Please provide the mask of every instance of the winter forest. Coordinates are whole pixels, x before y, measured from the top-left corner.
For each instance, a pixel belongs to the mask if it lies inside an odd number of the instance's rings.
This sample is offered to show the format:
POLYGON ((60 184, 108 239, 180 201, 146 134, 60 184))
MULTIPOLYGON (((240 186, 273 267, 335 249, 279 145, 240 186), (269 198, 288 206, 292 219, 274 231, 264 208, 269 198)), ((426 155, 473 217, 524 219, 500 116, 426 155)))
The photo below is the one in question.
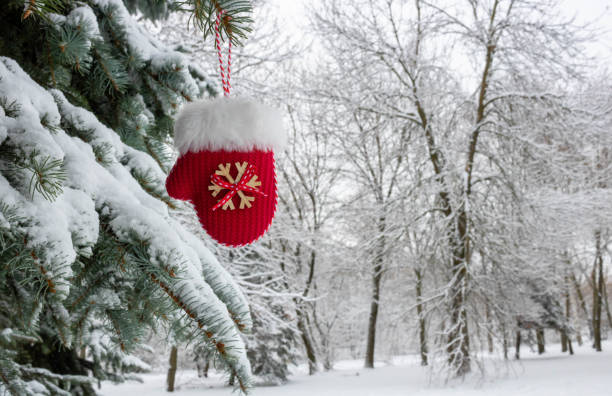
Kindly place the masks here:
MULTIPOLYGON (((608 0, 2 0, 0 11, 0 396, 231 395, 423 396, 454 395, 609 395, 612 389, 612 189, 612 7, 608 0), (227 100, 227 94, 277 109, 288 144, 273 153, 278 196, 272 227, 258 241, 241 247, 228 247, 212 239, 201 226, 194 202, 172 198, 165 181, 180 155, 175 143, 175 120, 182 109, 197 103, 227 100)), ((239 190, 235 213, 260 202, 264 193, 248 201, 239 190)))

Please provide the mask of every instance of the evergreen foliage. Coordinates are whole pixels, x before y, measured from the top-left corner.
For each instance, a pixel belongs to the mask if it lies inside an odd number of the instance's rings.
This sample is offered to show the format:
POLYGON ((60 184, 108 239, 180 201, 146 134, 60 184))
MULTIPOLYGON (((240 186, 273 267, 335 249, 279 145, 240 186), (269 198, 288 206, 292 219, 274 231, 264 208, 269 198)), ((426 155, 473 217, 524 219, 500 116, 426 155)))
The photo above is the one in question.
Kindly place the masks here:
MULTIPOLYGON (((300 332, 296 323, 295 310, 296 298, 295 291, 291 289, 291 280, 282 268, 287 266, 287 257, 275 252, 274 235, 281 230, 275 228, 279 223, 275 222, 269 233, 262 242, 239 248, 229 248, 218 245, 210 246, 220 261, 227 264, 227 270, 238 283, 247 296, 253 323, 251 330, 244 338, 247 348, 247 353, 255 383, 267 386, 284 384, 288 379, 290 366, 298 363, 302 355, 299 348, 300 332)), ((210 349, 204 346, 193 349, 193 357, 198 366, 198 370, 208 367, 224 368, 224 362, 217 359, 210 349)), ((194 222, 195 217, 188 210, 181 213, 181 222, 189 228, 201 227, 194 222)), ((177 340, 184 343, 190 339, 187 334, 176 332, 175 336, 177 340)))
POLYGON ((270 307, 266 313, 253 310, 253 333, 247 338, 248 356, 254 375, 260 378, 267 385, 277 385, 287 382, 289 374, 289 365, 297 363, 299 356, 297 349, 299 334, 296 328, 289 319, 290 317, 284 304, 275 303, 268 298, 270 307))
MULTIPOLYGON (((239 282, 248 297, 253 321, 252 332, 246 336, 247 353, 252 369, 253 374, 262 383, 266 385, 279 385, 285 383, 288 379, 290 365, 297 364, 300 355, 298 347, 300 333, 296 323, 293 292, 290 288, 287 276, 282 270, 284 257, 275 252, 272 242, 266 242, 229 251, 225 249, 218 253, 219 257, 227 257, 225 261, 231 263, 229 270, 239 282)), ((272 230, 271 235, 278 231, 272 230)))
POLYGON ((183 205, 169 198, 164 189, 165 173, 171 166, 172 117, 182 103, 216 92, 202 71, 151 37, 129 14, 129 10, 155 20, 178 8, 191 11, 196 25, 209 28, 214 21, 214 5, 226 11, 223 29, 239 39, 248 31, 249 2, 230 1, 98 0, 29 0, 10 0, 0 10, 0 177, 0 394, 27 395, 95 395, 93 383, 102 380, 124 381, 134 372, 148 370, 148 366, 130 354, 142 346, 145 331, 162 327, 173 328, 213 352, 237 378, 237 386, 246 391, 250 383, 250 368, 241 334, 252 328, 248 304, 238 285, 199 240, 169 215, 183 205))

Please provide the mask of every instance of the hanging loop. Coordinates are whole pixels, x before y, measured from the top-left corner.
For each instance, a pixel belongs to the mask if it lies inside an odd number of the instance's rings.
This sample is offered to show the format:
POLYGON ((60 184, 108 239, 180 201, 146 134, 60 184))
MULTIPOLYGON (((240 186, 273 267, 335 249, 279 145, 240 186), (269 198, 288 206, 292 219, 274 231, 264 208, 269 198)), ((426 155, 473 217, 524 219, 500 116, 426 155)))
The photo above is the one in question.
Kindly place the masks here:
POLYGON ((230 86, 231 66, 231 56, 232 42, 228 31, 228 43, 227 66, 225 69, 224 65, 221 44, 220 24, 224 14, 224 10, 217 11, 217 16, 215 24, 215 33, 216 35, 215 40, 218 56, 220 68, 221 82, 225 97, 229 96, 231 85, 230 86), (227 73, 225 72, 227 67, 227 73))

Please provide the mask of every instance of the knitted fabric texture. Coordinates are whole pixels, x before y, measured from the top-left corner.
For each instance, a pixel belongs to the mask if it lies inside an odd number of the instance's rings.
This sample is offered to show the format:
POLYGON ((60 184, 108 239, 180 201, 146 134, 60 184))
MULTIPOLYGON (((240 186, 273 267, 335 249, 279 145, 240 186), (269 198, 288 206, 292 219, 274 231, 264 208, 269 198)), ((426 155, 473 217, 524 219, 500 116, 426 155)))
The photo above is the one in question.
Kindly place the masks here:
POLYGON ((200 102, 188 105, 178 117, 175 126, 175 144, 181 153, 166 181, 167 194, 176 199, 190 201, 194 206, 202 226, 209 235, 222 244, 235 247, 251 243, 263 235, 270 227, 277 205, 277 195, 275 165, 273 148, 279 149, 284 142, 280 116, 274 110, 249 102, 225 98, 207 102, 200 102), (223 179, 223 186, 216 185, 213 181, 223 179), (253 180, 246 186, 248 180, 241 180, 242 176, 253 180))

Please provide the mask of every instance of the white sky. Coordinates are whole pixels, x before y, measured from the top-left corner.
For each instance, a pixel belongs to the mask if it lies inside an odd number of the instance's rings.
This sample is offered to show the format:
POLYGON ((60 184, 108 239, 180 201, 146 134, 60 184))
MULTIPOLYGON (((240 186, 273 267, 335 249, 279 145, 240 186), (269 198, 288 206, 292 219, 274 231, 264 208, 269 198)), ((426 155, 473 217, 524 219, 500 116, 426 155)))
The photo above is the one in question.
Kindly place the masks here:
MULTIPOLYGON (((603 59, 612 59, 612 0, 560 0, 560 8, 570 16, 575 16, 578 23, 594 22, 594 26, 601 30, 602 34, 600 42, 589 47, 590 54, 603 59)), ((306 7, 317 2, 323 2, 328 0, 269 0, 269 3, 274 4, 278 9, 279 14, 283 16, 286 22, 283 27, 288 29, 288 31, 294 31, 296 35, 304 35, 303 31, 306 20, 306 7)))

